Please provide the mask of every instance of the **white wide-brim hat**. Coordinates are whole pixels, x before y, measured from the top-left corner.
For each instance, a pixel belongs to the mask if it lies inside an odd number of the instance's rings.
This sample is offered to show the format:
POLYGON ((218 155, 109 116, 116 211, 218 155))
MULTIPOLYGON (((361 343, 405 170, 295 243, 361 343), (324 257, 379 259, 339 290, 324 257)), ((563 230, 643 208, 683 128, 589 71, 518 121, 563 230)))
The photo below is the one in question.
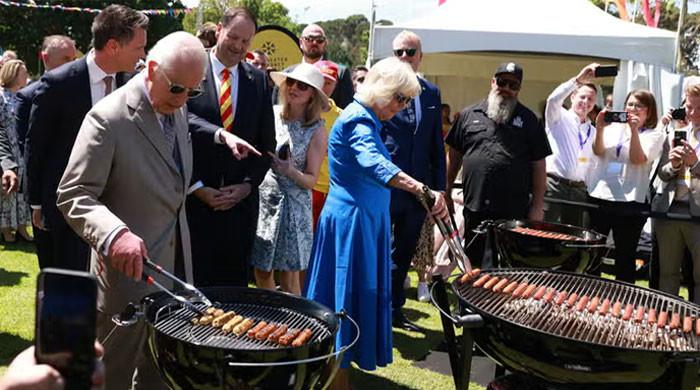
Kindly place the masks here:
POLYGON ((301 63, 290 72, 271 72, 270 76, 277 86, 280 87, 282 83, 284 83, 287 78, 291 78, 305 83, 314 88, 321 99, 325 108, 328 106, 328 97, 322 90, 324 83, 324 75, 315 66, 305 63, 301 63))

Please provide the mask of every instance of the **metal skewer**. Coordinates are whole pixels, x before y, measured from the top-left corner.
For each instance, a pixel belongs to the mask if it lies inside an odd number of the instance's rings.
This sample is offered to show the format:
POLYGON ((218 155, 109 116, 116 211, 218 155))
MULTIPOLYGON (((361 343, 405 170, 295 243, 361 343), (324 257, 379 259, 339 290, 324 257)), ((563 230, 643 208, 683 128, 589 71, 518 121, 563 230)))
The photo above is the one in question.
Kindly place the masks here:
POLYGON ((149 259, 144 257, 143 261, 144 265, 154 271, 179 284, 185 288, 185 290, 189 291, 195 295, 208 307, 213 306, 212 302, 198 289, 192 285, 182 280, 171 273, 165 270, 160 266, 149 259))
POLYGON ((143 271, 142 276, 143 281, 148 284, 153 285, 173 298, 184 305, 185 308, 196 313, 200 315, 204 315, 205 314, 204 310, 200 309, 185 298, 179 295, 175 294, 166 288, 152 277, 144 272, 143 271))

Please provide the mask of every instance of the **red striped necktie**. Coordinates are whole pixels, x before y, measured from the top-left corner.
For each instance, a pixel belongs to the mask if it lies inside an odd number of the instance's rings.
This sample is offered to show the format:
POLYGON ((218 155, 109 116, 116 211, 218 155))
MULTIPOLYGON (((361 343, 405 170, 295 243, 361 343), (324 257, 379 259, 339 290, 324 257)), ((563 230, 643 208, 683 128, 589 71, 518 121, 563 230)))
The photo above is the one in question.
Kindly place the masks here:
POLYGON ((227 132, 232 132, 233 116, 233 107, 231 95, 232 91, 231 84, 231 77, 230 71, 226 68, 224 68, 221 73, 222 79, 219 100, 221 116, 223 127, 227 132))

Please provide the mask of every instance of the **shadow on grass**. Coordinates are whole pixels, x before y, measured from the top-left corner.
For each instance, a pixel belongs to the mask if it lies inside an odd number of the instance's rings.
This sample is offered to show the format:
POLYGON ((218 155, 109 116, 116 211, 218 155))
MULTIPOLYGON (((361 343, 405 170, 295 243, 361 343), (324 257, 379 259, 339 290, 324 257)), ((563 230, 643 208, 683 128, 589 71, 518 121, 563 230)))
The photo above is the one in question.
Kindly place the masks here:
POLYGON ((430 314, 423 311, 414 309, 408 307, 404 307, 401 309, 405 316, 411 321, 416 321, 416 320, 430 317, 430 314))
POLYGON ((21 279, 30 275, 25 272, 10 271, 0 268, 0 286, 14 286, 20 284, 21 279))
POLYGON ((366 372, 359 369, 352 369, 350 381, 353 389, 371 389, 394 390, 408 390, 413 388, 398 384, 386 378, 380 376, 374 375, 370 372, 366 372))
POLYGON ((31 345, 32 345, 32 341, 23 338, 17 335, 8 333, 0 332, 0 344, 3 348, 0 348, 0 366, 4 366, 8 365, 17 354, 31 345))
POLYGON ((441 331, 431 330, 427 329, 424 333, 409 332, 403 331, 393 331, 393 346, 400 352, 402 357, 407 360, 416 361, 424 360, 430 351, 430 350, 434 348, 445 338, 441 331))
POLYGON ((29 254, 36 254, 36 247, 35 243, 31 243, 20 239, 19 238, 17 242, 11 243, 4 243, 0 245, 0 249, 3 251, 17 251, 29 254))

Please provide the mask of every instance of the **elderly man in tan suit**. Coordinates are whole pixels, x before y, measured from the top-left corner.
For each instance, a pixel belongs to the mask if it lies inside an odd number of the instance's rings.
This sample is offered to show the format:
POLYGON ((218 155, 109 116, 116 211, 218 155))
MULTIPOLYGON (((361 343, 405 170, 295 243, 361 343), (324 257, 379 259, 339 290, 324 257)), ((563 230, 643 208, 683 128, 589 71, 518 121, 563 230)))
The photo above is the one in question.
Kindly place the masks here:
MULTIPOLYGON (((100 340, 112 331, 111 316, 122 311, 129 302, 140 302, 141 298, 155 290, 141 281, 142 259, 147 256, 167 270, 192 280, 189 235, 185 214, 184 203, 192 172, 192 153, 187 124, 185 103, 189 97, 198 96, 207 58, 201 42, 189 33, 175 32, 160 40, 149 53, 146 68, 128 83, 99 102, 87 115, 81 127, 58 190, 58 206, 72 228, 92 246, 91 268, 98 278, 99 289, 97 334, 100 340)), ((105 346, 106 383, 108 389, 144 388, 153 389, 167 388, 159 376, 147 352, 145 324, 138 323, 132 327, 117 329, 105 346)), ((246 155, 248 151, 258 152, 232 135, 225 141, 236 155, 246 155)))
MULTIPOLYGON (((687 127, 670 131, 659 165, 658 177, 664 184, 660 187, 661 193, 652 201, 652 210, 687 217, 700 217, 700 162, 697 155, 700 150, 700 83, 694 82, 684 87, 686 118, 689 123, 687 127)), ((660 278, 659 283, 660 290, 676 295, 679 293, 681 274, 680 270, 686 246, 690 252, 693 262, 694 296, 689 297, 693 302, 700 303, 700 225, 697 221, 654 219, 653 224, 658 241, 660 278)))

